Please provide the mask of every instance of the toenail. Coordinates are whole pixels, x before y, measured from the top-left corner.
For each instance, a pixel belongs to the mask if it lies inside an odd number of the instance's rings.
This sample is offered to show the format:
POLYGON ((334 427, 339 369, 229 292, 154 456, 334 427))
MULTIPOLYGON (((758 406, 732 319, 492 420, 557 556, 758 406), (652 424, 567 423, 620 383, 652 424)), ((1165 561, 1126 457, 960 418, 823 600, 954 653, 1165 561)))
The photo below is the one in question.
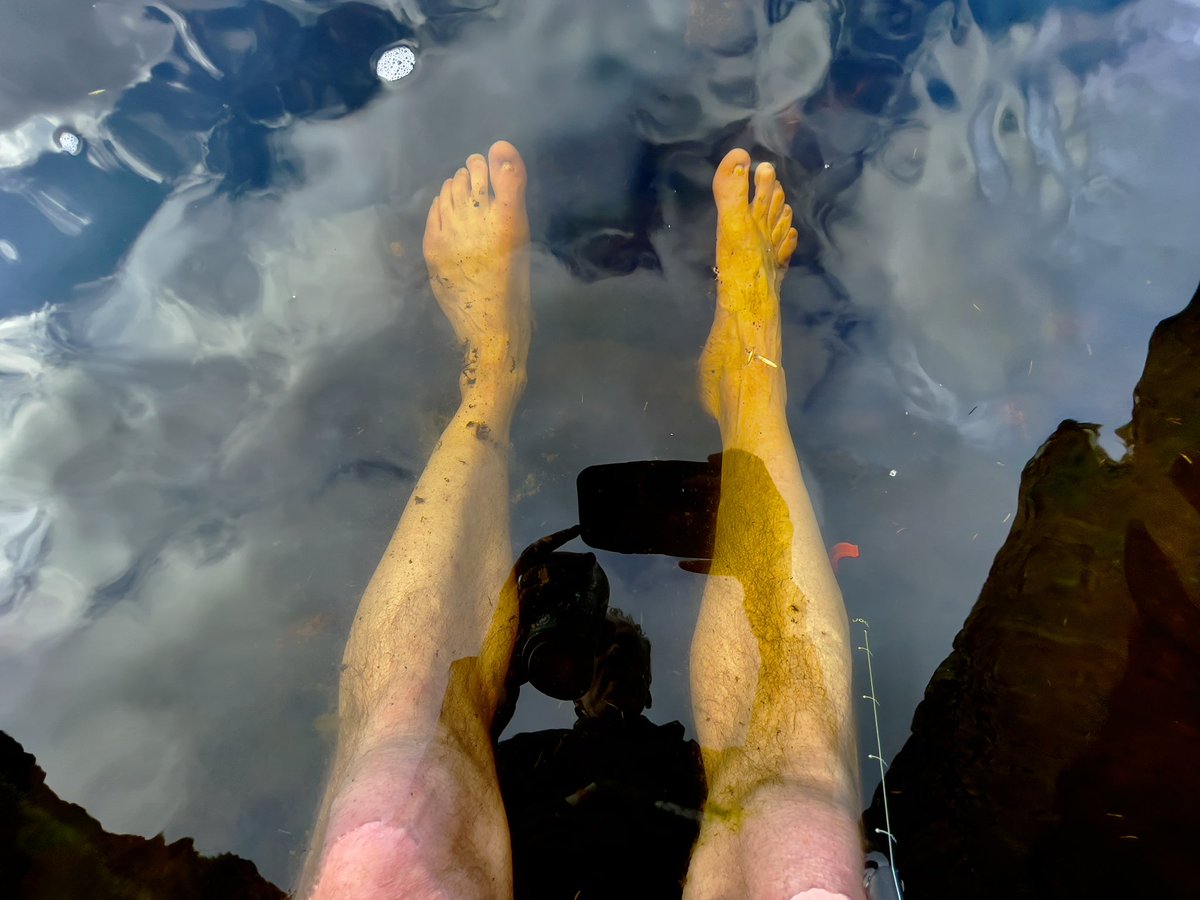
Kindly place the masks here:
POLYGON ((508 161, 504 161, 501 165, 502 170, 507 171, 512 171, 513 167, 512 163, 508 161))
POLYGON ((745 173, 745 166, 739 164, 734 167, 734 173, 740 175, 745 173))

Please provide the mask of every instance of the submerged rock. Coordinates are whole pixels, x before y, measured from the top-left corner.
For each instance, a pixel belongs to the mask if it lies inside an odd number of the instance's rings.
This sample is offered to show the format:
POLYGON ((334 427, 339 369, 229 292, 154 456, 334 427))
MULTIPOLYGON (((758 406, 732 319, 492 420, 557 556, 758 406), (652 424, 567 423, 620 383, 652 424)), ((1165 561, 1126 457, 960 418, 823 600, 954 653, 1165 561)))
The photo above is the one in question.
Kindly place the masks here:
MULTIPOLYGON (((1132 421, 1120 432, 1131 450, 1116 463, 1096 444, 1097 426, 1064 421, 1022 472, 1018 517, 950 654, 936 671, 914 716, 911 736, 888 770, 888 792, 897 863, 910 900, 937 898, 1195 897, 1186 862, 1200 841, 1200 599, 1200 290, 1183 312, 1160 323, 1151 338, 1146 368, 1136 390, 1132 421)), ((883 800, 878 790, 864 820, 873 844, 882 850, 883 800)))
POLYGON ((248 900, 281 900, 287 895, 262 877, 254 864, 229 853, 209 858, 198 853, 189 837, 167 844, 161 835, 151 838, 107 833, 83 808, 60 799, 45 783, 45 773, 15 739, 0 731, 0 895, 25 900, 157 898, 184 900, 207 898, 244 898, 248 900))

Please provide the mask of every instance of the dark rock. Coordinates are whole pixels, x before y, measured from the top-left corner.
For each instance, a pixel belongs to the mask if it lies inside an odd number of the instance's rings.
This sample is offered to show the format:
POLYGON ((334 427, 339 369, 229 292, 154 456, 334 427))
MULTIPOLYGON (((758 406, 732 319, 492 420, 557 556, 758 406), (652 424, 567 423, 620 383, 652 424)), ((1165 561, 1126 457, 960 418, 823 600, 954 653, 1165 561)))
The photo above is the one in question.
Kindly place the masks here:
POLYGON ((0 731, 0 895, 25 900, 69 900, 86 897, 90 900, 164 898, 199 900, 203 898, 244 898, 248 900, 281 900, 287 895, 262 877, 253 863, 228 853, 209 858, 196 852, 190 837, 167 844, 161 835, 152 838, 108 833, 81 807, 58 798, 45 783, 45 774, 15 740, 0 731))
MULTIPOLYGON (((1064 421, 1023 470, 1018 517, 949 656, 938 668, 913 719, 912 735, 888 771, 888 790, 897 861, 910 900, 937 898, 1195 897, 1196 883, 1183 872, 1200 839, 1200 641, 1200 290, 1185 310, 1156 327, 1130 422, 1121 432, 1131 451, 1115 463, 1096 445, 1096 426, 1064 421)), ((864 820, 873 844, 881 850, 882 799, 878 790, 864 820)))

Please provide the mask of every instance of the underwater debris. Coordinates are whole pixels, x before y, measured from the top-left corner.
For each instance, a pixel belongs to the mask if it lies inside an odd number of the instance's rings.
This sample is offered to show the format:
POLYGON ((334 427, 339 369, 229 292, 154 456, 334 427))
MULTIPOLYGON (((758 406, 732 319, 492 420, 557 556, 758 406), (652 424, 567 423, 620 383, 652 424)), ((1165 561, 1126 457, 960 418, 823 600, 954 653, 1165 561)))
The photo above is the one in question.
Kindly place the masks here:
POLYGON ((835 574, 838 570, 838 564, 841 559, 848 558, 860 558, 860 549, 857 545, 846 542, 839 542, 832 547, 830 553, 830 560, 835 574))

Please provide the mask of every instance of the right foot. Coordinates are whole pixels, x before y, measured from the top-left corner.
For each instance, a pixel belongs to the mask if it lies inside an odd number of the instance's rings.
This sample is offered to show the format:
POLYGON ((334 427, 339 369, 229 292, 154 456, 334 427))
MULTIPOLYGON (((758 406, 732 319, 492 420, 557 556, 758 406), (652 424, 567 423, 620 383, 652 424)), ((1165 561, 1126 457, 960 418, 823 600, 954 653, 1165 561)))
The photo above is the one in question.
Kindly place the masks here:
POLYGON ((717 264, 717 304, 713 326, 700 359, 701 401, 724 429, 733 425, 731 418, 739 409, 744 390, 769 390, 781 401, 783 397, 782 342, 778 293, 797 241, 791 210, 770 163, 761 163, 755 171, 754 200, 749 200, 750 155, 741 148, 730 151, 719 165, 712 184, 718 212, 716 248, 717 264))
POLYGON ((525 205, 526 168, 519 154, 511 144, 503 140, 492 145, 487 159, 474 153, 452 178, 446 180, 430 208, 423 246, 434 294, 467 353, 462 385, 466 391, 481 376, 488 380, 512 375, 523 386, 531 331, 529 272, 529 228, 525 205))

